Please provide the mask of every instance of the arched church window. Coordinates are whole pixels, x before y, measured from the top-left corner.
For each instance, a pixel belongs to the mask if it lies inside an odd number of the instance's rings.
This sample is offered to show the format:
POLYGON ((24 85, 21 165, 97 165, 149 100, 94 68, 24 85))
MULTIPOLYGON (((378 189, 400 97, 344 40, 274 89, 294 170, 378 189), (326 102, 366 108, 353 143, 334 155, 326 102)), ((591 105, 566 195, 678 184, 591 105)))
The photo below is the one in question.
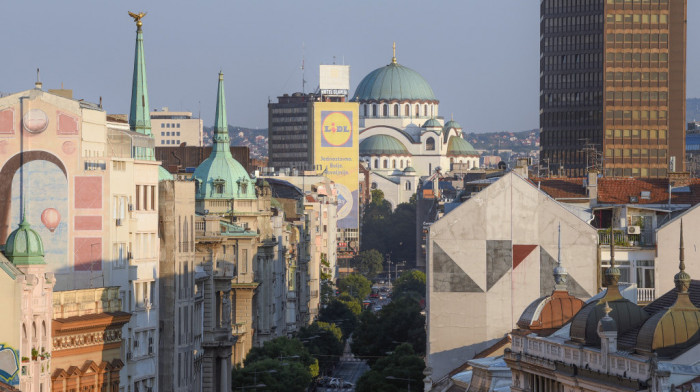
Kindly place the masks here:
POLYGON ((429 137, 426 141, 426 150, 429 151, 434 151, 435 149, 435 140, 433 137, 429 137))
POLYGON ((394 111, 393 109, 394 114, 392 114, 396 117, 400 116, 399 115, 399 106, 398 104, 394 104, 394 111))
POLYGON ((389 160, 385 159, 383 161, 383 168, 386 168, 384 169, 388 168, 388 161, 389 160))
POLYGON ((427 118, 428 114, 428 106, 426 103, 424 106, 424 116, 426 116, 427 118))
POLYGON ((420 105, 418 104, 416 104, 415 109, 415 113, 416 117, 419 117, 420 115, 420 105))
POLYGON ((389 105, 385 104, 383 106, 383 116, 386 117, 388 116, 388 106, 389 105))
POLYGON ((375 117, 377 116, 377 106, 376 104, 372 104, 372 116, 375 117))
POLYGON ((405 189, 410 191, 411 189, 411 182, 407 181, 405 184, 405 189))
POLYGON ((368 108, 366 104, 364 104, 363 107, 363 113, 364 117, 367 117, 368 115, 368 108))
POLYGON ((396 160, 394 159, 392 159, 392 168, 396 169, 394 168, 396 168, 396 160))
POLYGON ((403 169, 404 167, 404 162, 402 158, 400 161, 400 168, 403 169))
POLYGON ((375 159, 374 164, 374 168, 376 168, 374 169, 379 168, 379 160, 377 159, 375 159))
POLYGON ((407 117, 411 116, 410 115, 410 105, 406 104, 408 105, 405 105, 405 111, 404 115, 407 117))

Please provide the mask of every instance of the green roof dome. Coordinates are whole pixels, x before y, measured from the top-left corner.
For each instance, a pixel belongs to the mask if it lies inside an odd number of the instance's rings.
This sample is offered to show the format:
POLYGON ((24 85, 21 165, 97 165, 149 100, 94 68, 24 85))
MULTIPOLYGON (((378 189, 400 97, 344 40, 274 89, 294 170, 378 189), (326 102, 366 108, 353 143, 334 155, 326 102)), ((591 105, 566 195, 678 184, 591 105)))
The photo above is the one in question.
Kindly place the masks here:
POLYGON ((471 144, 462 138, 457 136, 453 136, 449 139, 447 151, 447 155, 468 155, 472 156, 475 155, 479 155, 478 153, 471 144))
POLYGON ((174 179, 173 175, 169 172, 163 167, 159 165, 158 172, 158 178, 159 182, 161 181, 172 180, 174 179))
POLYGON ((43 242, 39 234, 34 230, 30 226, 26 219, 26 214, 18 228, 8 236, 5 246, 4 254, 8 260, 17 265, 45 264, 44 257, 44 249, 43 242))
POLYGON ((359 148, 360 155, 410 155, 407 149, 400 141, 393 137, 388 135, 373 135, 361 141, 359 148))
POLYGON ((422 125, 422 128, 425 128, 434 127, 442 129, 443 126, 440 123, 437 119, 433 118, 432 118, 428 120, 422 125))
POLYGON ((211 155, 196 168, 192 178, 199 183, 195 195, 196 200, 211 199, 256 199, 255 184, 241 164, 234 159, 231 155, 225 104, 224 83, 223 73, 219 73, 217 104, 215 119, 214 144, 211 155))
POLYGON ((462 129, 462 126, 457 122, 453 120, 450 120, 445 124, 444 129, 446 131, 452 128, 458 129, 462 129))
POLYGON ((412 166, 408 166, 402 171, 405 173, 415 173, 416 171, 412 166))
POLYGON ((418 100, 437 101, 432 89, 422 76, 415 71, 392 61, 392 63, 383 67, 376 69, 363 78, 359 84, 353 96, 355 100, 364 101, 418 100))

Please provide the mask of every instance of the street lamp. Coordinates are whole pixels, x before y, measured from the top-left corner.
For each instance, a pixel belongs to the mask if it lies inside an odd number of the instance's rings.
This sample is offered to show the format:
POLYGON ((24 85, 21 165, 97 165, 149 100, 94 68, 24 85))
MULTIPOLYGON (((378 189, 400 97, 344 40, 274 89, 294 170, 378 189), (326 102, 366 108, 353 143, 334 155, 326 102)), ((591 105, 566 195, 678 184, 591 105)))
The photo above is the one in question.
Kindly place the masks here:
POLYGON ((386 376, 385 378, 389 380, 396 380, 407 381, 408 383, 408 392, 412 391, 411 390, 411 381, 413 381, 412 379, 402 378, 391 376, 386 376))

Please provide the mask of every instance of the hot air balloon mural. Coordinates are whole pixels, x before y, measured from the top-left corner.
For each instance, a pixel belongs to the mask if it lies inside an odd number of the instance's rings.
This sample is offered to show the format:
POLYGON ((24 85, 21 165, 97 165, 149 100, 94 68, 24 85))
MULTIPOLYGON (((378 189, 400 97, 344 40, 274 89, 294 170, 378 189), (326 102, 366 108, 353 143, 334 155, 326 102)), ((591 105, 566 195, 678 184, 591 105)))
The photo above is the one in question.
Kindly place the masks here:
POLYGON ((54 208, 47 208, 42 212, 41 216, 41 220, 44 225, 49 231, 53 233, 58 226, 60 222, 61 217, 58 211, 54 208))

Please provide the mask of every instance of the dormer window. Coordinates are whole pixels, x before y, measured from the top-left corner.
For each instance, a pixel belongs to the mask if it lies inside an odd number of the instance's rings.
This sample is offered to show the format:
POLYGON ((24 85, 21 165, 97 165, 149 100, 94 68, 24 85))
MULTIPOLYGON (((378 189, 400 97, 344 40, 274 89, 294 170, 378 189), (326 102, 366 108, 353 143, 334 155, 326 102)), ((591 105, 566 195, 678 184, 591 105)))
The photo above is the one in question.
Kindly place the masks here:
POLYGON ((426 141, 426 150, 429 151, 434 151, 435 149, 435 140, 433 137, 429 137, 426 141))
POLYGON ((213 190, 215 194, 223 194, 225 191, 225 181, 222 179, 218 179, 213 181, 213 190))
POLYGON ((248 184, 247 181, 243 180, 239 180, 238 184, 239 186, 239 193, 243 193, 243 194, 247 193, 247 188, 248 184))

